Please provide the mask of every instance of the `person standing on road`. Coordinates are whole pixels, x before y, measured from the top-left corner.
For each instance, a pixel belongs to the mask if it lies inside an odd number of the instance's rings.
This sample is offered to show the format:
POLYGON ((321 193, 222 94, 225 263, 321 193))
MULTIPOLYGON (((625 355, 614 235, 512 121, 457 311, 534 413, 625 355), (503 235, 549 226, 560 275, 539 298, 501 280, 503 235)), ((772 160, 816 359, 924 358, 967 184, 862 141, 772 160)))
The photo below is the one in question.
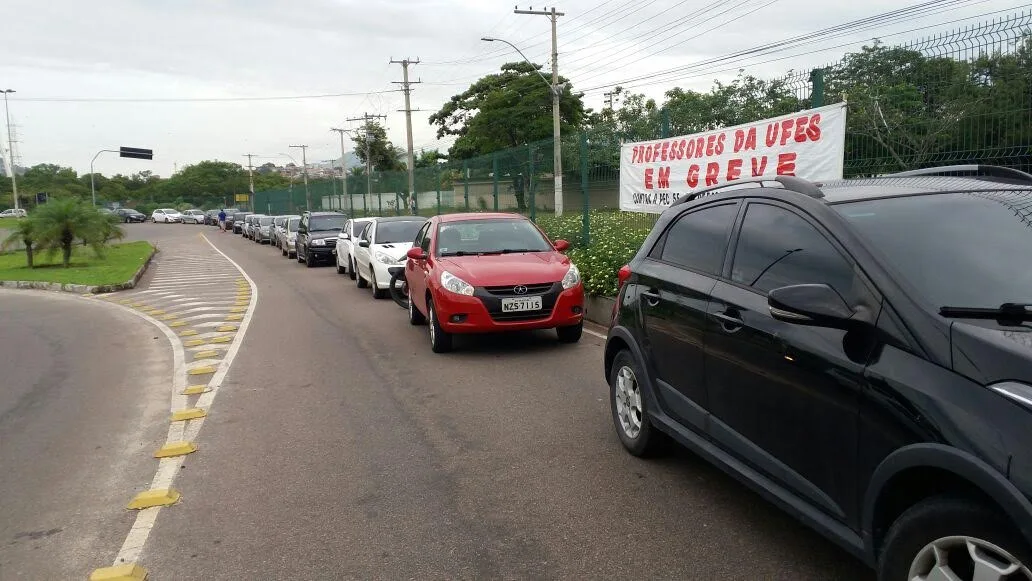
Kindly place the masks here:
POLYGON ((224 233, 226 230, 226 214, 224 210, 220 210, 218 217, 220 232, 224 233))

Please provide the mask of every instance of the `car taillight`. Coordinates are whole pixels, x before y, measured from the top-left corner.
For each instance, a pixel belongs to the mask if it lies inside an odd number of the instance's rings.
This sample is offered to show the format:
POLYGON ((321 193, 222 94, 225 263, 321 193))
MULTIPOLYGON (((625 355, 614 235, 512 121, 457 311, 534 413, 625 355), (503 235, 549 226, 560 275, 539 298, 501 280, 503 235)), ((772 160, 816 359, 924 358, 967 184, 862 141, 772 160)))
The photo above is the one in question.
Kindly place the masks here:
POLYGON ((631 269, 629 265, 624 265, 619 269, 618 274, 618 281, 620 288, 624 285, 631 276, 631 269))

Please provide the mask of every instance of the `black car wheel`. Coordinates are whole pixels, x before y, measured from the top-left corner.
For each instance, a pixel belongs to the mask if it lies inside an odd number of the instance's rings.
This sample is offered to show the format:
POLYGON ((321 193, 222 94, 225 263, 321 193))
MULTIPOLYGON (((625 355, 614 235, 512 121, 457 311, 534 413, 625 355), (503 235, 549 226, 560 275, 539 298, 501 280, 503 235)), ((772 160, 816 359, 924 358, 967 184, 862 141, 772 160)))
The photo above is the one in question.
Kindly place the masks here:
POLYGON ((416 326, 426 324, 426 318, 414 305, 414 301, 410 295, 408 303, 408 316, 410 324, 416 326))
POLYGON ((375 272, 370 265, 370 269, 371 277, 370 284, 372 291, 372 295, 374 299, 382 299, 386 297, 387 293, 387 289, 380 289, 377 283, 375 276, 375 272))
POLYGON ((340 274, 345 274, 346 272, 346 268, 342 267, 339 262, 339 259, 335 261, 336 269, 337 273, 340 274))
POLYGON ((296 260, 300 263, 305 262, 304 258, 302 257, 302 253, 300 252, 301 248, 299 245, 296 250, 295 255, 296 260))
POLYGON ((878 565, 878 580, 885 581, 900 579, 960 579, 964 581, 982 579, 1031 579, 1032 551, 1005 516, 972 499, 949 496, 937 496, 920 502, 905 511, 892 525, 884 540, 878 565))
POLYGON ((356 279, 356 271, 355 264, 353 260, 349 254, 348 261, 348 274, 351 279, 354 280, 356 279))
POLYGON ((305 261, 306 267, 311 268, 315 267, 315 260, 312 256, 310 252, 310 248, 306 248, 305 257, 305 261))
POLYGON ((441 328, 432 300, 428 299, 427 304, 429 319, 429 333, 432 351, 435 353, 443 353, 450 352, 453 347, 453 338, 452 334, 445 331, 441 328))
MULTIPOLYGON (((357 288, 366 288, 368 285, 367 281, 363 278, 360 272, 357 272, 357 268, 355 269, 356 274, 355 279, 357 288)), ((357 264, 352 265, 357 267, 357 264)))
POLYGON ((635 456, 648 456, 660 451, 662 435, 653 428, 647 414, 646 399, 640 380, 644 375, 630 351, 624 349, 615 356, 610 373, 610 394, 612 415, 618 436, 626 449, 635 456))

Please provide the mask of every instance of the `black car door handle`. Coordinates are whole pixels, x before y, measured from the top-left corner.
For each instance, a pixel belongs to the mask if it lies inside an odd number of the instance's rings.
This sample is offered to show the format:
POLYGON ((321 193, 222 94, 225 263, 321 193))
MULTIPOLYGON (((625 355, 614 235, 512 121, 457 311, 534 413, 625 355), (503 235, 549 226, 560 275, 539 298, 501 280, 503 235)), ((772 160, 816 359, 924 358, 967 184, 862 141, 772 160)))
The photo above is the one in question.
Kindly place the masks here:
POLYGON ((725 331, 732 332, 739 330, 744 325, 744 321, 742 319, 725 313, 718 312, 713 314, 713 317, 720 321, 725 331))
POLYGON ((649 291, 644 291, 640 294, 645 297, 646 302, 649 306, 654 307, 658 305, 660 301, 660 296, 657 292, 649 291))

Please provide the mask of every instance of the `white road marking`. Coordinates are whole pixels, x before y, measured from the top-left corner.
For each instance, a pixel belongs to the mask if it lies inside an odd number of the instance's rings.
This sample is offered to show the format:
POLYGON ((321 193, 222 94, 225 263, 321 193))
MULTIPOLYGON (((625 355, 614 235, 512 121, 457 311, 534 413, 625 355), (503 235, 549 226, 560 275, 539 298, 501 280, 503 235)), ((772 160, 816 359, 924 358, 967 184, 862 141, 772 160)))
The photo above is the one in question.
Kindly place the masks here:
MULTIPOLYGON (((245 271, 202 234, 202 238, 219 254, 234 266, 250 287, 252 298, 236 332, 234 340, 222 360, 206 360, 219 366, 208 384, 210 390, 199 397, 195 406, 206 410, 211 408, 215 397, 238 352, 251 320, 258 301, 257 286, 245 271)), ((114 565, 137 562, 162 507, 154 507, 139 512, 130 531, 114 561, 114 565)), ((179 394, 187 384, 185 353, 179 337, 169 328, 154 319, 132 309, 126 309, 154 324, 163 332, 172 346, 174 356, 171 413, 186 407, 187 397, 179 394)), ((170 488, 187 456, 160 459, 151 488, 170 488)), ((170 423, 166 443, 184 440, 191 441, 195 440, 204 422, 203 417, 195 420, 170 423)))
POLYGON ((607 336, 587 328, 582 329, 584 332, 601 339, 606 340, 607 336))

